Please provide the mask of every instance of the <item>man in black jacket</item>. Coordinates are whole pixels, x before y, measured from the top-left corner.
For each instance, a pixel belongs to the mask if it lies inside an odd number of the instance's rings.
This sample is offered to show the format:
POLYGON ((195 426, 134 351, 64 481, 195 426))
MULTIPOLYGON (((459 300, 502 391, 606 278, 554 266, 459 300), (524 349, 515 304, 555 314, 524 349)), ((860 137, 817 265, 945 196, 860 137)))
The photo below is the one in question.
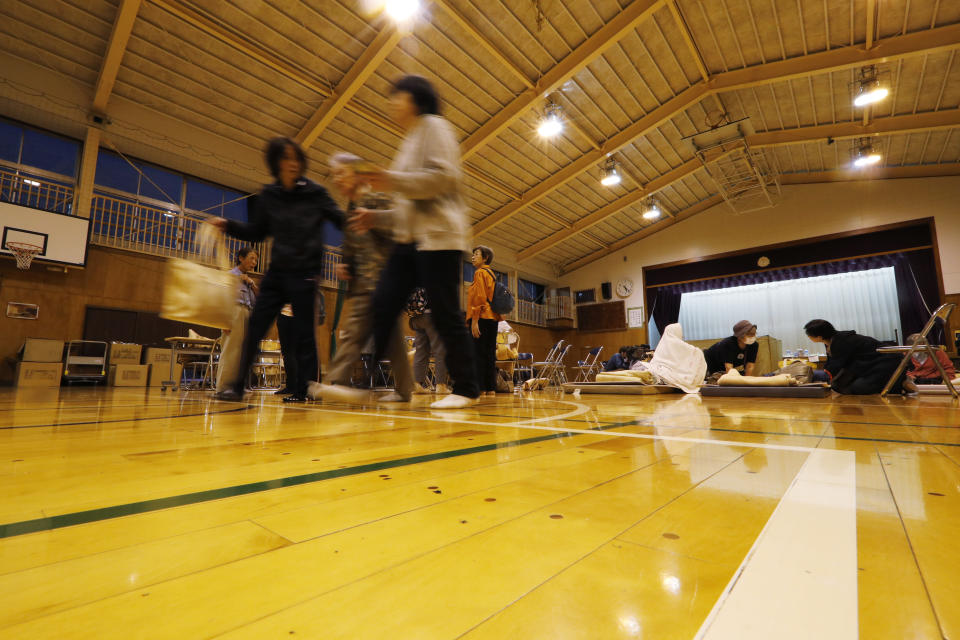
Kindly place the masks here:
MULTIPOLYGON (((828 358, 825 368, 830 377, 833 390, 842 394, 867 395, 880 393, 888 380, 898 367, 900 360, 900 356, 876 353, 880 342, 872 337, 860 335, 853 331, 838 331, 827 320, 815 319, 807 323, 804 328, 807 335, 813 342, 819 342, 826 345, 828 358)), ((889 392, 902 394, 904 377, 901 375, 889 392)))
POLYGON ((272 235, 273 243, 269 268, 260 286, 260 292, 250 318, 237 378, 230 389, 217 394, 218 399, 236 401, 242 400, 245 380, 259 349, 259 344, 285 304, 291 303, 294 315, 296 337, 297 371, 296 380, 287 382, 293 393, 284 402, 304 402, 308 383, 320 379, 314 326, 317 277, 322 271, 324 246, 323 239, 323 224, 328 221, 342 229, 345 216, 323 187, 302 176, 307 166, 304 152, 297 143, 288 138, 274 138, 268 144, 265 154, 270 171, 277 181, 265 186, 249 205, 249 220, 247 224, 221 218, 213 218, 209 222, 228 234, 250 242, 259 242, 272 235))

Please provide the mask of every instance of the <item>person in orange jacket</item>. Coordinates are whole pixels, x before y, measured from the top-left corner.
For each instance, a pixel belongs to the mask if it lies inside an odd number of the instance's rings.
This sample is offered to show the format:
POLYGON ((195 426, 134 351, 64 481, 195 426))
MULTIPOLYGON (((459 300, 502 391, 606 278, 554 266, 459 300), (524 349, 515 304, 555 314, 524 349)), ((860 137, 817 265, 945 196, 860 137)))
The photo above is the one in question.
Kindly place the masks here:
POLYGON ((488 247, 481 245, 472 249, 471 262, 475 269, 474 278, 468 292, 467 314, 466 318, 471 330, 473 340, 478 383, 482 397, 494 397, 496 390, 496 344, 498 324, 502 319, 501 315, 493 312, 490 306, 496 284, 496 277, 490 266, 493 259, 493 251, 488 247))

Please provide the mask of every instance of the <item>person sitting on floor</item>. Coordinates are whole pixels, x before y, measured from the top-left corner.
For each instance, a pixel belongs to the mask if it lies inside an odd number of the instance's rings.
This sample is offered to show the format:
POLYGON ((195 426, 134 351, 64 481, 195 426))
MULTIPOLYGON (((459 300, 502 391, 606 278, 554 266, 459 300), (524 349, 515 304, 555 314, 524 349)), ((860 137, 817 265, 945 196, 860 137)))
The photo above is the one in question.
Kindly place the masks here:
MULTIPOLYGON (((907 374, 915 384, 943 384, 943 378, 937 365, 924 349, 913 352, 907 374)), ((952 361, 943 350, 934 345, 934 352, 938 361, 951 380, 956 376, 956 371, 952 361)), ((909 336, 906 344, 914 345, 922 338, 918 332, 909 336)))
POLYGON ((628 357, 628 353, 631 347, 625 346, 621 346, 618 351, 604 364, 604 371, 607 372, 629 369, 628 357))
MULTIPOLYGON (((841 394, 860 395, 868 395, 880 393, 899 365, 900 355, 876 353, 881 343, 873 337, 860 335, 853 331, 837 331, 831 323, 822 319, 815 319, 808 322, 804 327, 805 332, 812 342, 823 343, 826 347, 828 358, 825 367, 831 381, 831 388, 841 394)), ((905 375, 901 375, 889 391, 893 393, 902 393, 904 388, 905 375)))
POLYGON ((708 374, 723 373, 734 369, 747 376, 752 376, 760 347, 756 343, 757 326, 748 320, 742 320, 733 325, 733 335, 721 340, 703 351, 708 367, 708 374))

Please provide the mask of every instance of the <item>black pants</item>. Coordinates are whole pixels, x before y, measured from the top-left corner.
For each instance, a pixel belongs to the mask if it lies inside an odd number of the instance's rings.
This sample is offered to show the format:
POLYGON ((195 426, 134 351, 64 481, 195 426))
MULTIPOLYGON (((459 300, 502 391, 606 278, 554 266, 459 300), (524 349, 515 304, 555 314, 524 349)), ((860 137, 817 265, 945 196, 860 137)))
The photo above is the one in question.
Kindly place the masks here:
POLYGON ((262 281, 255 305, 250 317, 237 379, 233 385, 234 390, 241 394, 250 368, 258 354, 261 341, 285 304, 290 303, 293 309, 293 339, 297 365, 296 376, 293 380, 288 376, 287 386, 296 394, 305 394, 309 380, 318 380, 318 360, 314 325, 317 283, 312 274, 268 271, 262 281))
MULTIPOLYGON (((834 379, 833 389, 839 393, 853 395, 868 395, 879 394, 899 365, 900 356, 884 356, 879 357, 868 363, 856 365, 844 370, 840 376, 834 379)), ((902 392, 902 384, 905 378, 905 373, 902 373, 891 388, 890 393, 898 394, 902 392)))
POLYGON ((484 392, 496 391, 496 341, 498 330, 498 322, 491 319, 479 319, 478 323, 480 331, 480 338, 473 338, 473 342, 479 389, 484 392))
POLYGON ((277 317, 277 328, 286 377, 286 389, 293 390, 297 380, 298 372, 297 351, 296 347, 297 343, 296 324, 294 317, 288 316, 282 314, 277 317))
POLYGON ((410 294, 419 285, 426 290, 434 324, 446 349, 445 363, 453 383, 452 393, 475 399, 479 394, 474 363, 474 351, 459 302, 461 263, 464 255, 459 251, 417 251, 414 244, 402 244, 395 247, 383 271, 373 298, 374 318, 375 358, 379 360, 383 358, 399 315, 406 306, 410 294))

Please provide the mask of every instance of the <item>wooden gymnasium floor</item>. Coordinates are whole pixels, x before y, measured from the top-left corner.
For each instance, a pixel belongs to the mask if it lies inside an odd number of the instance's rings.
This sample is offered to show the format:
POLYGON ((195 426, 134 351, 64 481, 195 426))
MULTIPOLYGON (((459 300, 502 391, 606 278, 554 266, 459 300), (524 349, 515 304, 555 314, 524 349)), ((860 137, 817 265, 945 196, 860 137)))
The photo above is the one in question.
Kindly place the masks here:
POLYGON ((267 394, 242 405, 215 403, 202 393, 77 388, 36 392, 0 391, 0 471, 3 485, 0 524, 0 637, 7 639, 80 638, 374 638, 378 639, 689 638, 960 638, 960 409, 948 397, 755 400, 670 396, 504 396, 464 412, 430 413, 424 397, 405 409, 354 409, 343 406, 283 406, 267 394))

